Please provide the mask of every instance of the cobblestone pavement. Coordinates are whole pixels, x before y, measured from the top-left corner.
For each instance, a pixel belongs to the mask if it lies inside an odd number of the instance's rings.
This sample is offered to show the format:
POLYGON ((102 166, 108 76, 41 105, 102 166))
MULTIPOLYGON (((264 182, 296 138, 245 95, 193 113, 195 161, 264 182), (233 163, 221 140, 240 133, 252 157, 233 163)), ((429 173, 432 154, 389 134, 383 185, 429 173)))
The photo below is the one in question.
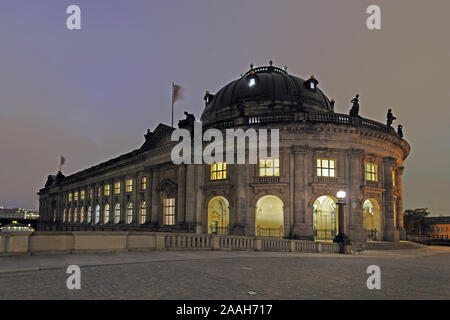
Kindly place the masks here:
POLYGON ((450 247, 430 247, 423 249, 382 252, 367 252, 357 255, 313 254, 257 252, 189 251, 123 253, 18 257, 0 257, 0 299, 450 299, 450 247), (77 263, 81 268, 81 290, 68 290, 66 286, 66 266, 77 263), (368 276, 366 270, 369 265, 378 265, 381 269, 381 290, 368 290, 366 284, 368 276))

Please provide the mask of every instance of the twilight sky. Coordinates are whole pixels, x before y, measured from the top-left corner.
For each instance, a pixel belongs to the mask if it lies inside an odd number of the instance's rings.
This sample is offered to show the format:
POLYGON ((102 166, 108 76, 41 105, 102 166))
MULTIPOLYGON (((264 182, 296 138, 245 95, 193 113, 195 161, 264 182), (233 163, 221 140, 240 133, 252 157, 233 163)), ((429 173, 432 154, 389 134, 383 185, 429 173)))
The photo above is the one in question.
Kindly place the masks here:
POLYGON ((405 161, 404 186, 404 208, 429 207, 434 215, 449 214, 446 202, 450 188, 450 91, 449 87, 450 61, 450 0, 399 0, 395 1, 363 0, 133 0, 0 0, 0 206, 34 209, 38 206, 37 191, 44 185, 47 175, 57 173, 60 153, 68 159, 62 173, 70 174, 139 147, 143 142, 147 128, 153 129, 159 122, 170 124, 171 80, 185 88, 185 99, 176 104, 175 121, 181 119, 185 110, 193 112, 198 119, 204 106, 203 97, 205 90, 215 91, 248 70, 250 63, 265 65, 271 58, 277 66, 288 65, 288 72, 304 78, 314 73, 326 95, 336 100, 336 111, 347 113, 351 105, 349 101, 359 92, 362 116, 384 122, 387 106, 391 107, 398 121, 393 124, 403 123, 405 137, 412 147, 411 156, 405 161), (82 31, 69 31, 66 27, 66 8, 72 4, 80 5, 82 12, 82 31), (366 9, 370 3, 381 6, 382 31, 371 31, 366 28, 366 9))

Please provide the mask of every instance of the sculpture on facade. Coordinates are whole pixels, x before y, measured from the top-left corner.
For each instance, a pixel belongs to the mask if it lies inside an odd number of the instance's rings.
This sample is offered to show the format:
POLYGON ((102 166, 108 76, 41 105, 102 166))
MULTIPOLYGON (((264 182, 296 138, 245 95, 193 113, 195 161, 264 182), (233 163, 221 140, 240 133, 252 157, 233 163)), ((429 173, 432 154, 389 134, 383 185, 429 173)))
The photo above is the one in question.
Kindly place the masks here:
POLYGON ((393 122, 393 121, 397 118, 393 116, 392 111, 391 109, 388 109, 387 118, 387 127, 390 128, 393 122))
POLYGON ((397 132, 401 139, 402 137, 403 139, 403 126, 399 124, 398 127, 397 132))

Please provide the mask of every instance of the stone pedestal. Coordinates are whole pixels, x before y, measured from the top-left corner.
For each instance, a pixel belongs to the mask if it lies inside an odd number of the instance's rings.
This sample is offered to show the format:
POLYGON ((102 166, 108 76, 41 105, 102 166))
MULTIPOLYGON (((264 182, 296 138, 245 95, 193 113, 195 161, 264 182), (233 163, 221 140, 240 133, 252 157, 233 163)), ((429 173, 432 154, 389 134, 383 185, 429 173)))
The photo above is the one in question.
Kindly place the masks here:
POLYGON ((305 240, 314 240, 313 228, 309 225, 304 224, 300 223, 296 223, 292 228, 291 233, 292 238, 296 239, 305 240))

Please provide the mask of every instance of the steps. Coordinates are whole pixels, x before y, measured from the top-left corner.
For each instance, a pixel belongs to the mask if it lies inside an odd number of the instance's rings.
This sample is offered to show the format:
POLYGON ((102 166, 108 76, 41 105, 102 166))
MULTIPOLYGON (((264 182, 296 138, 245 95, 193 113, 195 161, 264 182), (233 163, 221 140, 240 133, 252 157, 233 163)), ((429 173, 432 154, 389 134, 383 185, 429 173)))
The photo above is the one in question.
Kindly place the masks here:
POLYGON ((367 244, 365 244, 365 250, 393 250, 414 249, 418 249, 425 248, 428 246, 421 244, 417 243, 408 241, 392 242, 376 241, 372 241, 374 242, 367 242, 367 244))

